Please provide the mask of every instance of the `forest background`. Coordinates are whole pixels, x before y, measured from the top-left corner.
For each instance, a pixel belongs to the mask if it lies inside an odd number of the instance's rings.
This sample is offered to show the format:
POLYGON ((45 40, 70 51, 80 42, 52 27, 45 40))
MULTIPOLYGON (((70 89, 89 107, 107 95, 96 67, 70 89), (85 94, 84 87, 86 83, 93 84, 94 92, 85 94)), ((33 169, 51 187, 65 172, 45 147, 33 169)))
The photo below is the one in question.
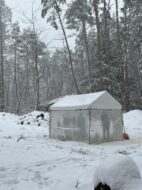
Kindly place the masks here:
POLYGON ((28 112, 38 108, 41 104, 45 105, 47 101, 56 98, 70 94, 76 94, 89 93, 103 90, 107 90, 123 105, 123 109, 127 111, 133 109, 142 109, 142 4, 141 0, 126 0, 122 2, 115 0, 48 0, 41 0, 41 6, 37 9, 34 8, 34 1, 32 2, 32 7, 30 16, 23 11, 20 12, 24 22, 28 23, 26 27, 20 23, 12 21, 12 15, 13 9, 10 8, 8 2, 0 0, 0 111, 5 111, 20 114, 28 112), (41 17, 47 22, 47 27, 53 27, 60 37, 54 39, 54 51, 49 44, 52 43, 51 32, 39 26, 37 16, 40 12, 41 17))

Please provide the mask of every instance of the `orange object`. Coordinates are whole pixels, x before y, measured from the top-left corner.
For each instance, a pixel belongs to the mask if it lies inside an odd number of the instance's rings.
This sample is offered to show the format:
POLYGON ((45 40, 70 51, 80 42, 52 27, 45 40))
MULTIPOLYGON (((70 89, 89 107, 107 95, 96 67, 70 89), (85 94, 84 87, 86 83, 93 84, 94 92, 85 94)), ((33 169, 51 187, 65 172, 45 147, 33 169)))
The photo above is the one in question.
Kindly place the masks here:
POLYGON ((123 133, 123 140, 129 140, 130 139, 128 134, 127 133, 123 133))

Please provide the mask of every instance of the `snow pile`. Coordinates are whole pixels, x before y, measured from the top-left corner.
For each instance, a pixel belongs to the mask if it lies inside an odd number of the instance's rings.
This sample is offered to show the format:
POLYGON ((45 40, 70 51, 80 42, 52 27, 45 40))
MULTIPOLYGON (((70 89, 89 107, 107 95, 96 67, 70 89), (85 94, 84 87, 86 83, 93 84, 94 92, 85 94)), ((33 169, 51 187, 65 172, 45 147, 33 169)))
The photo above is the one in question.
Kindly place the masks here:
POLYGON ((19 117, 18 124, 22 125, 26 125, 39 126, 37 127, 41 126, 46 127, 48 126, 48 123, 49 117, 47 112, 43 112, 35 111, 30 113, 29 113, 19 117))
POLYGON ((18 126, 14 124, 17 122, 18 118, 19 117, 13 114, 6 113, 2 112, 4 113, 0 113, 0 139, 1 137, 6 138, 12 138, 10 137, 15 135, 15 133, 19 134, 18 126))
POLYGON ((132 180, 126 187, 125 186, 123 190, 142 190, 142 181, 140 180, 132 180))
POLYGON ((126 131, 130 136, 130 138, 133 137, 142 137, 142 111, 138 110, 133 110, 135 111, 131 111, 127 113, 125 113, 123 117, 125 129, 126 131))
POLYGON ((24 140, 27 138, 41 138, 48 137, 48 113, 46 113, 34 111, 28 114, 26 114, 22 116, 17 116, 13 114, 5 113, 0 113, 0 136, 1 138, 10 139, 16 139, 16 141, 23 140, 24 140), (41 117, 41 114, 44 114, 44 118, 41 117), (40 126, 40 130, 39 128, 40 126))
POLYGON ((15 123, 19 117, 18 115, 17 117, 17 115, 4 112, 0 112, 0 122, 4 122, 4 124, 6 120, 8 122, 9 121, 13 123, 15 123))
POLYGON ((116 155, 118 156, 113 156, 108 158, 101 163, 96 170, 94 178, 94 187, 95 187, 100 183, 109 185, 113 190, 124 190, 124 187, 127 187, 127 183, 128 184, 133 181, 138 180, 142 179, 141 178, 140 172, 134 161, 128 156, 120 155, 116 155))

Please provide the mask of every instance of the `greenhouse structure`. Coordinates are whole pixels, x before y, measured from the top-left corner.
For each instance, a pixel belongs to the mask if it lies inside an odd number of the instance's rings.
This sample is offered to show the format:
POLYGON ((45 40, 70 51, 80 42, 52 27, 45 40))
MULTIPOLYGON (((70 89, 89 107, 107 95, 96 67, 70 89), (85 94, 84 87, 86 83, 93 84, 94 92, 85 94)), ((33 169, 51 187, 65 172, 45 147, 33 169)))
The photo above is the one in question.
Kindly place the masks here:
POLYGON ((107 91, 100 91, 102 92, 90 93, 91 94, 73 95, 65 96, 51 106, 50 111, 50 121, 49 134, 50 138, 58 139, 66 141, 66 140, 86 142, 90 144, 102 143, 105 142, 122 140, 123 129, 122 112, 122 107, 119 102, 114 99, 107 91))

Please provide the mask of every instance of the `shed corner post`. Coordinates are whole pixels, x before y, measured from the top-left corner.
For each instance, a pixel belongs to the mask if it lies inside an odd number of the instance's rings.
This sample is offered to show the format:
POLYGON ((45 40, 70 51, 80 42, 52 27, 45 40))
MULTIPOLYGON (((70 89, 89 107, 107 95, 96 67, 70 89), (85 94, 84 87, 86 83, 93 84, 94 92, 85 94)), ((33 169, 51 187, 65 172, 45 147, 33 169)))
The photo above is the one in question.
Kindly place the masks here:
POLYGON ((91 109, 89 108, 88 112, 89 110, 89 144, 91 144, 90 132, 91 128, 91 109))
POLYGON ((123 139, 123 133, 125 133, 125 128, 123 116, 124 112, 124 109, 121 109, 121 115, 122 127, 122 141, 123 139))
POLYGON ((51 110, 49 110, 49 138, 51 138, 51 110))

